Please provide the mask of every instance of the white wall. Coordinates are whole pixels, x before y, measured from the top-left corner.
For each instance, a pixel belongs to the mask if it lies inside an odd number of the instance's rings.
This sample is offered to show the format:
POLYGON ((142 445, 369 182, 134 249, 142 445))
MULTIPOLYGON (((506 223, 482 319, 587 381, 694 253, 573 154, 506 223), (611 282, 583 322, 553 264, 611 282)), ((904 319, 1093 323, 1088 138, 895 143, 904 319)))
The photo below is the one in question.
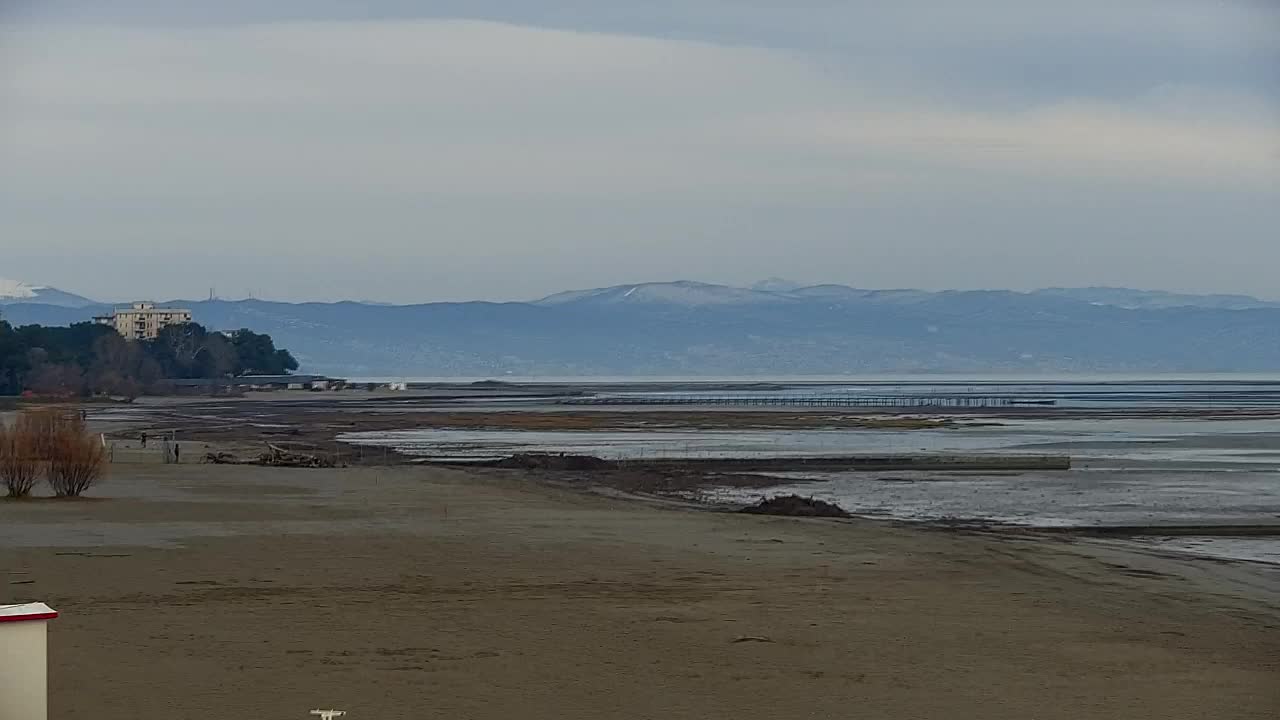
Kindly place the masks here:
POLYGON ((47 720, 47 620, 34 620, 15 622, 0 622, 0 720, 47 720))

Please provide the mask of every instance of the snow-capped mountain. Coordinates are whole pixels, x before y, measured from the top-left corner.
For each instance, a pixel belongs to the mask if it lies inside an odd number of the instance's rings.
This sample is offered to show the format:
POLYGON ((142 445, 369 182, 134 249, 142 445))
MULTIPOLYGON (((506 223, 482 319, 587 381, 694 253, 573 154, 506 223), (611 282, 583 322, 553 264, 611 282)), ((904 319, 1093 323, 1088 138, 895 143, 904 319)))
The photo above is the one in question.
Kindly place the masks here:
MULTIPOLYGON (((929 291, 914 289, 870 290, 835 284, 800 286, 785 280, 772 279, 744 288, 689 281, 655 282, 562 292, 531 303, 545 307, 683 307, 687 308, 778 305, 818 302, 890 305, 904 305, 984 298, 991 302, 993 291, 929 291)), ((998 301, 1030 304, 1063 301, 1131 309, 1153 309, 1183 307, 1232 310, 1263 308, 1280 308, 1280 303, 1241 295, 1197 295, 1115 288, 1052 288, 1024 293, 1000 291, 998 301)))
MULTIPOLYGON (((832 284, 793 288, 778 283, 772 291, 681 281, 636 284, 561 293, 535 302, 473 302, 391 306, 352 302, 322 303, 170 300, 192 310, 197 322, 218 329, 245 327, 270 334, 313 371, 349 376, 658 375, 785 375, 900 372, 1029 373, 1273 372, 1280 367, 1280 308, 1263 300, 1106 289, 1053 290, 1027 293, 1004 290, 955 291, 871 290, 832 284)), ((61 291, 8 281, 0 285, 0 314, 11 324, 65 325, 89 320, 111 308, 61 291)))
POLYGON ((30 300, 36 297, 38 291, 42 288, 18 281, 0 278, 0 298, 13 299, 30 300))
POLYGON ((768 292, 788 292, 802 288, 804 285, 784 278, 776 277, 771 277, 755 283, 748 287, 753 290, 768 292))
POLYGON ((52 305, 60 307, 77 308, 88 307, 99 303, 84 297, 46 286, 33 285, 25 282, 0 278, 0 305, 9 305, 22 303, 52 305))
POLYGON ((558 293, 536 301, 534 305, 549 306, 561 306, 579 304, 604 305, 667 305, 693 307, 776 303, 787 299, 775 293, 690 281, 675 281, 637 284, 558 293))
POLYGON ((871 290, 859 289, 837 284, 825 284, 813 286, 796 288, 784 293, 790 297, 812 300, 841 301, 872 301, 886 303, 899 303, 903 304, 925 300, 932 297, 936 294, 925 291, 908 289, 896 290, 871 290))
POLYGON ((1183 307, 1193 307, 1234 310, 1280 307, 1280 303, 1263 300, 1251 296, 1235 294, 1196 294, 1108 287, 1090 287, 1086 288, 1050 288, 1034 291, 1038 295, 1065 298, 1097 304, 1134 309, 1163 309, 1183 307))

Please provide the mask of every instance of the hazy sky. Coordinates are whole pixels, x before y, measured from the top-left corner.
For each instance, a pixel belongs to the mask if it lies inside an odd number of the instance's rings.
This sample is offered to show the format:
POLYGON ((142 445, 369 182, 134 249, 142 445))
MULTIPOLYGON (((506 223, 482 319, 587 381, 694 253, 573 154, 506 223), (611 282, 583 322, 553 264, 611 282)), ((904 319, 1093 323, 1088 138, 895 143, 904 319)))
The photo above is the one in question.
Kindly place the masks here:
POLYGON ((213 286, 222 296, 412 302, 451 299, 526 299, 568 288, 683 278, 742 285, 770 276, 871 287, 1030 287, 1098 284, 1280 295, 1280 4, 1263 0, 916 1, 760 0, 220 0, 0 0, 0 274, 112 300, 203 296, 213 286))

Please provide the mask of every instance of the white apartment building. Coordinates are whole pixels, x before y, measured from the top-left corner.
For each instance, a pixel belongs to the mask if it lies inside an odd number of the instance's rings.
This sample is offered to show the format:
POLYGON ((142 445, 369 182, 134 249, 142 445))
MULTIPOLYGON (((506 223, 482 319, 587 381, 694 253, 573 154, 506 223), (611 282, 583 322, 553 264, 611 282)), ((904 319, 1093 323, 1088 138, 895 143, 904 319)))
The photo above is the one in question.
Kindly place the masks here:
POLYGON ((94 322, 113 327, 122 336, 130 340, 155 339, 163 328, 172 325, 189 323, 193 320, 191 310, 174 308, 158 308, 153 303, 139 302, 126 309, 115 309, 111 315, 96 317, 94 322))

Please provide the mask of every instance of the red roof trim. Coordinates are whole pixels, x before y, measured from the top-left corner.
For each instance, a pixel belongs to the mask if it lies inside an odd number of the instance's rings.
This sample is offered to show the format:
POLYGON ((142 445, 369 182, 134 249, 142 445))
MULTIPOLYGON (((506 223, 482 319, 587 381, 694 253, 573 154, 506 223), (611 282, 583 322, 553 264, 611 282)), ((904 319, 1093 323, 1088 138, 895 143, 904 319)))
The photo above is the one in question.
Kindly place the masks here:
POLYGON ((0 624, 12 622, 47 620, 55 619, 59 616, 57 610, 43 613, 35 613, 20 615, 0 615, 0 624))

